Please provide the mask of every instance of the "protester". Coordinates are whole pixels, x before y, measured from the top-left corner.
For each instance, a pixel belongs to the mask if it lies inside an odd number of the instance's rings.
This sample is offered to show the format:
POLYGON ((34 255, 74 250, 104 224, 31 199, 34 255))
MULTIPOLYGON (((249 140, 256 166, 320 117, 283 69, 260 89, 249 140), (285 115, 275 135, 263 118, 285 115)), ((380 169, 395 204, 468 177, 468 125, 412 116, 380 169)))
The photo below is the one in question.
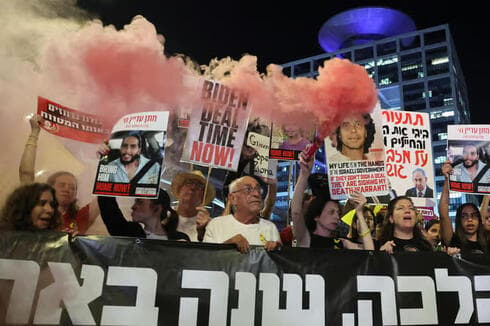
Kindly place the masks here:
POLYGON ((483 223, 487 240, 490 240, 490 206, 489 208, 490 195, 485 195, 483 198, 480 208, 480 213, 483 219, 483 223))
MULTIPOLYGON (((335 232, 339 223, 339 219, 341 208, 340 204, 336 201, 330 199, 327 189, 323 191, 312 199, 305 212, 303 208, 303 195, 306 188, 313 164, 313 159, 305 160, 302 152, 299 157, 301 167, 300 172, 295 188, 291 205, 291 211, 293 222, 295 239, 298 247, 308 247, 337 249, 345 247, 349 249, 357 249, 360 247, 352 244, 347 239, 343 240, 337 239, 335 232)), ((362 249, 372 250, 374 247, 369 229, 363 217, 360 220, 362 239, 362 249)), ((360 214, 362 216, 362 208, 365 203, 365 198, 362 194, 358 193, 353 196, 353 199, 356 203, 356 208, 360 214)))
POLYGON ((176 210, 179 216, 179 220, 177 230, 188 235, 191 241, 202 241, 205 232, 206 226, 211 219, 208 211, 204 206, 210 203, 214 198, 216 193, 214 187, 211 182, 207 182, 200 170, 195 170, 189 173, 181 173, 176 175, 172 181, 171 187, 171 191, 173 195, 179 202, 176 210), (203 200, 206 183, 207 183, 207 189, 205 198, 203 200))
POLYGON ((466 203, 459 206, 456 211, 455 222, 456 227, 454 231, 452 225, 449 215, 449 176, 455 172, 449 161, 446 161, 442 167, 442 172, 445 178, 441 195, 438 206, 439 210, 441 225, 441 236, 443 244, 450 247, 456 247, 461 249, 461 251, 469 251, 477 253, 487 253, 487 242, 480 212, 474 204, 470 203, 466 203))
POLYGON ((189 237, 185 234, 177 231, 178 218, 177 214, 171 207, 170 198, 164 189, 160 189, 158 198, 152 199, 136 198, 131 208, 131 213, 132 221, 127 221, 124 217, 119 207, 115 197, 98 196, 98 201, 101 212, 101 216, 109 232, 113 236, 128 236, 152 239, 171 240, 181 240, 190 241, 189 237))
MULTIPOLYGON (((60 230, 74 234, 84 235, 95 220, 99 213, 96 197, 91 202, 80 208, 77 204, 77 181, 74 175, 67 171, 59 171, 48 177, 47 183, 55 189, 56 193, 56 199, 58 203, 58 209, 61 214, 61 219, 60 230)), ((35 165, 38 136, 41 130, 40 125, 42 119, 39 115, 35 115, 30 118, 31 133, 26 143, 19 167, 19 175, 21 184, 26 184, 33 183, 35 179, 35 165)))
POLYGON ((245 253, 249 251, 250 245, 263 245, 267 251, 274 250, 281 245, 279 233, 274 223, 259 217, 262 206, 262 200, 261 195, 262 189, 257 181, 253 178, 249 176, 245 176, 233 181, 230 185, 230 192, 228 196, 232 209, 232 214, 217 217, 211 220, 207 226, 204 238, 204 242, 234 244, 240 252, 245 253))
MULTIPOLYGON (((352 221, 350 227, 348 239, 353 243, 357 245, 363 245, 363 239, 368 231, 373 239, 375 232, 375 228, 374 213, 370 208, 366 206, 362 206, 360 212, 355 211, 353 215, 352 221), (362 219, 358 216, 362 216, 366 224, 367 229, 362 227, 362 219), (364 229, 364 233, 359 230, 364 229)), ((351 198, 357 198, 354 196, 365 197, 359 193, 355 193, 351 198)), ((364 249, 357 246, 356 250, 357 249, 364 249)))
MULTIPOLYGON (((264 201, 264 205, 259 214, 260 218, 268 219, 271 217, 273 208, 275 204, 277 193, 277 178, 264 178, 266 177, 257 178, 253 177, 260 183, 259 179, 260 180, 267 185, 267 192, 264 201)), ((226 215, 231 214, 231 202, 227 201, 224 209, 222 215, 226 215)))
POLYGON ((411 199, 405 196, 400 196, 390 201, 388 205, 386 216, 379 240, 377 242, 379 250, 390 253, 404 251, 433 251, 432 245, 424 236, 421 230, 417 224, 418 220, 415 207, 411 199))
POLYGON ((32 183, 30 184, 21 186, 14 190, 8 197, 1 211, 0 222, 0 229, 5 230, 31 231, 44 230, 57 230, 61 223, 61 218, 58 209, 58 204, 55 198, 55 191, 50 185, 43 183, 32 183))

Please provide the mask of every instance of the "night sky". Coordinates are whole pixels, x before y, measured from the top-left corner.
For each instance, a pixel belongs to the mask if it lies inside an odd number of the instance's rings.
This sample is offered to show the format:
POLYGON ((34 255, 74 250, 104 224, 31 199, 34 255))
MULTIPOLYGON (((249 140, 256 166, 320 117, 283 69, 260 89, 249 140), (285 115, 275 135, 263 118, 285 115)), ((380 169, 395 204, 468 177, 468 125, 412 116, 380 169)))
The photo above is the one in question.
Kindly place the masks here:
POLYGON ((468 89, 470 108, 473 123, 490 123, 490 115, 487 110, 486 95, 487 91, 486 80, 489 71, 486 59, 484 40, 488 40, 488 19, 482 16, 487 12, 484 8, 455 6, 453 2, 431 1, 298 1, 296 6, 290 6, 283 2, 277 2, 275 7, 271 1, 195 1, 191 2, 151 0, 78 0, 78 5, 94 13, 106 24, 112 24, 119 28, 130 22, 132 17, 138 14, 142 15, 156 26, 157 31, 166 38, 165 49, 167 55, 183 54, 192 58, 200 64, 208 64, 210 59, 230 56, 234 59, 239 59, 244 53, 258 56, 258 70, 264 72, 267 65, 271 63, 280 64, 324 53, 317 41, 318 31, 327 19, 342 11, 363 6, 383 6, 403 11, 413 19, 418 29, 422 29, 448 23, 453 36, 468 89))

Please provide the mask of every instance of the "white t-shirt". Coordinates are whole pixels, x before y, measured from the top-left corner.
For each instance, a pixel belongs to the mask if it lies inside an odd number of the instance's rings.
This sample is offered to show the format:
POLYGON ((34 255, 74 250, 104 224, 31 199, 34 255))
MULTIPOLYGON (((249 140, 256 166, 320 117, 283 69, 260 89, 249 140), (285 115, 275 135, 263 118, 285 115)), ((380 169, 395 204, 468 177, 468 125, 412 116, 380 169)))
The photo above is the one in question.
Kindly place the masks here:
POLYGON ((236 235, 239 234, 246 238, 250 245, 265 245, 264 241, 280 241, 280 236, 275 224, 267 220, 260 218, 258 223, 250 224, 244 224, 235 219, 232 214, 213 218, 207 225, 203 242, 218 243, 222 243, 236 235))
POLYGON ((192 242, 197 242, 198 240, 198 235, 196 225, 197 227, 196 219, 197 221, 197 215, 193 217, 184 217, 179 215, 179 220, 178 224, 177 231, 187 234, 192 242))

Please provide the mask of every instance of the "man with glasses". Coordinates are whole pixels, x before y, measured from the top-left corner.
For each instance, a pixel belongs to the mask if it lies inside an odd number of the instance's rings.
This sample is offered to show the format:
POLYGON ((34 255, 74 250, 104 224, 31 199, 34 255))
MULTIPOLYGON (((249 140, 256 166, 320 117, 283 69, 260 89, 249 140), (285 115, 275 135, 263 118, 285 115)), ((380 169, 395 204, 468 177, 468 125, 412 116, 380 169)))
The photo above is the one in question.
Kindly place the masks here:
POLYGON ((181 173, 176 175, 173 180, 171 186, 171 190, 173 195, 179 202, 176 210, 179 216, 179 220, 177 230, 188 235, 191 241, 202 241, 206 226, 210 220, 209 212, 204 206, 208 204, 214 199, 216 192, 212 183, 208 183, 206 195, 203 201, 205 187, 207 182, 201 171, 195 170, 189 173, 181 173))
POLYGON ((274 223, 259 217, 262 206, 262 189, 258 182, 253 177, 245 176, 235 180, 230 185, 228 199, 230 201, 232 209, 232 214, 222 216, 212 219, 207 226, 203 242, 234 244, 240 252, 244 253, 248 252, 250 245, 263 245, 268 252, 275 249, 281 244, 279 233, 274 223))

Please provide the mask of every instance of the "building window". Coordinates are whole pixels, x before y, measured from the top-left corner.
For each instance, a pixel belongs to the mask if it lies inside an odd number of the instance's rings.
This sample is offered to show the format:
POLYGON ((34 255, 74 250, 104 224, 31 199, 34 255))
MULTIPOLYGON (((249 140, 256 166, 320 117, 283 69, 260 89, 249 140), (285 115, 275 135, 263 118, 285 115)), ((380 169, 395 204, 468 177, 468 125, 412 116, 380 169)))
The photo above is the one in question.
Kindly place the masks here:
POLYGON ((346 52, 340 53, 336 55, 337 57, 351 60, 352 59, 352 55, 351 51, 346 52))
POLYGON ((443 29, 444 30, 439 30, 425 33, 424 36, 424 45, 428 45, 435 44, 443 42, 447 41, 446 40, 445 30, 443 29))
POLYGON ((393 83, 397 83, 399 81, 398 76, 398 56, 393 56, 391 57, 378 59, 376 63, 378 70, 378 82, 379 86, 388 85, 393 83))
POLYGON ((430 119, 446 118, 454 116, 454 114, 455 114, 453 110, 437 110, 439 111, 434 111, 430 112, 430 119))
POLYGON ((426 108, 426 105, 424 95, 424 84, 423 82, 417 83, 403 86, 404 110, 413 111, 422 110, 426 108))
POLYGON ((403 38, 400 41, 400 49, 401 51, 418 48, 420 47, 420 37, 419 35, 415 35, 415 36, 403 38))
POLYGON ((431 49, 426 51, 426 58, 427 74, 430 76, 449 72, 449 60, 447 52, 447 47, 443 46, 445 47, 440 47, 435 49, 431 49))
POLYGON ((444 155, 445 156, 439 156, 434 159, 434 163, 439 164, 440 164, 444 163, 447 159, 448 158, 444 155))
POLYGON ((371 46, 363 48, 359 49, 358 49, 354 51, 354 60, 357 62, 362 60, 371 59, 374 57, 373 51, 373 47, 371 46))
POLYGON ((378 95, 380 103, 382 109, 397 109, 399 110, 401 105, 400 100, 400 86, 398 85, 392 85, 388 87, 379 88, 378 91, 378 95))
POLYGON ((454 103, 452 96, 451 83, 450 79, 449 77, 443 78, 435 80, 428 81, 428 88, 431 92, 431 96, 429 99, 429 105, 431 108, 449 106, 453 105, 454 103))
POLYGON ((308 62, 301 63, 294 66, 294 76, 302 76, 310 73, 311 72, 311 68, 309 60, 308 62))
POLYGON ((361 65, 365 68, 369 76, 374 80, 375 80, 375 63, 374 61, 371 61, 363 63, 358 63, 361 65))
POLYGON ((411 80, 420 78, 424 78, 422 59, 422 54, 419 52, 411 54, 401 56, 401 64, 402 80, 411 80))
POLYGON ((396 53, 397 50, 396 41, 392 41, 388 42, 380 44, 377 45, 377 56, 381 56, 391 54, 396 53))

